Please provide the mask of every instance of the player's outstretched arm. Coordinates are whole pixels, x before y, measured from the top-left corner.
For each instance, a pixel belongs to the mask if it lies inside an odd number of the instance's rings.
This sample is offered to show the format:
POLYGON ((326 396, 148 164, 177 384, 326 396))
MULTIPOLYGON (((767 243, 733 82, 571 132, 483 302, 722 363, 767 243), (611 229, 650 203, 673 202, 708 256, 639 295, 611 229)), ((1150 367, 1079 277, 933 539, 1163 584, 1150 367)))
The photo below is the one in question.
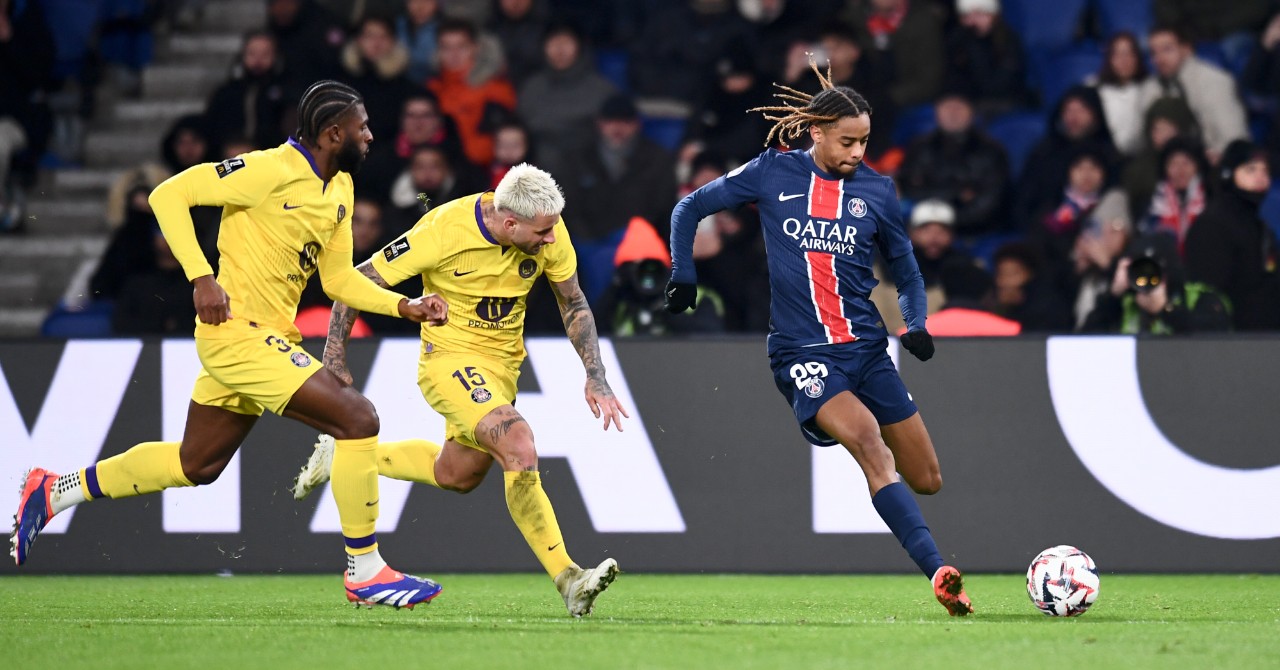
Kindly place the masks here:
POLYGON ((557 299, 566 333, 581 358, 587 374, 584 397, 595 418, 604 418, 603 428, 607 430, 611 424, 622 432, 620 418, 630 416, 614 395, 606 379, 605 369, 601 361, 596 325, 593 314, 582 291, 575 273, 563 282, 550 282, 557 299))

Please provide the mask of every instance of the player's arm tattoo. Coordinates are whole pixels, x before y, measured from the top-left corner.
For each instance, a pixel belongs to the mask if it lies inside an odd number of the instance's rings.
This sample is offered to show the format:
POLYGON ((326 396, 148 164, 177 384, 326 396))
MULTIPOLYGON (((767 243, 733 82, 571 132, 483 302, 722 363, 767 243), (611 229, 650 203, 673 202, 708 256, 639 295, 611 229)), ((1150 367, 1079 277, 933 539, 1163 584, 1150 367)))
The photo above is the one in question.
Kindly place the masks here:
POLYGON ((602 391, 612 396, 605 379, 605 370, 601 360, 596 326, 593 314, 582 291, 576 273, 564 282, 550 282, 556 296, 566 333, 581 359, 590 381, 603 386, 602 391))
MULTIPOLYGON (((324 366, 341 378, 348 376, 345 359, 345 352, 355 321, 359 315, 359 310, 336 300, 331 311, 331 317, 323 355, 324 366)), ((390 288, 390 284, 379 274, 370 261, 366 261, 355 268, 363 275, 382 288, 390 288)))

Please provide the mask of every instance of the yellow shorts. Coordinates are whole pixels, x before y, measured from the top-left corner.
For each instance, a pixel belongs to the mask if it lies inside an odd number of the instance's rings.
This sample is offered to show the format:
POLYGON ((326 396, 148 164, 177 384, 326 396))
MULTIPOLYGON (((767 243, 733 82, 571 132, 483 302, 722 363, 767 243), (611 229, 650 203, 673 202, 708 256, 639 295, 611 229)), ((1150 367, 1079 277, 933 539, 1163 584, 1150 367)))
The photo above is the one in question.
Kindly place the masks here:
POLYGON ((314 374, 323 368, 320 360, 308 354, 300 345, 289 342, 281 332, 242 321, 229 328, 225 323, 220 329, 224 335, 234 331, 234 336, 216 339, 196 338, 196 347, 202 366, 192 393, 192 400, 198 404, 223 408, 237 413, 257 416, 268 410, 280 415, 297 390, 314 374))
POLYGON ((480 420, 494 409, 505 404, 514 404, 520 365, 476 354, 449 352, 438 352, 421 357, 419 363, 419 387, 428 404, 446 419, 446 438, 475 449, 486 451, 476 440, 475 429, 480 420))

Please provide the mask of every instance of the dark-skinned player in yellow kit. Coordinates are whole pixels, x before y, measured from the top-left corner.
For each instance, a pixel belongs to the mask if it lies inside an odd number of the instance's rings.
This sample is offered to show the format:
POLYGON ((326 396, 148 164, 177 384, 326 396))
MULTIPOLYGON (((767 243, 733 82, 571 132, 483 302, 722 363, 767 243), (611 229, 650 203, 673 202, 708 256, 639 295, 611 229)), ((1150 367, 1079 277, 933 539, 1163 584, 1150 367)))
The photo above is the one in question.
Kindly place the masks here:
POLYGON ((373 140, 362 98, 354 89, 333 80, 314 83, 298 102, 298 136, 273 149, 252 152, 225 161, 194 166, 159 185, 149 199, 165 237, 194 287, 196 348, 203 367, 195 381, 182 442, 147 442, 62 477, 37 467, 28 472, 14 524, 11 552, 19 566, 26 562, 35 539, 50 517, 76 504, 103 497, 119 498, 214 482, 265 410, 300 421, 337 438, 332 477, 347 552, 346 593, 350 602, 408 607, 431 600, 442 588, 435 582, 394 571, 380 557, 375 534, 379 498, 375 452, 380 421, 372 404, 300 347, 300 336, 293 323, 300 295, 310 276, 318 271, 326 294, 371 312, 434 324, 444 323, 448 307, 438 295, 409 299, 375 285, 353 267, 350 212, 353 206, 352 173, 357 172, 373 140), (188 208, 201 204, 224 207, 219 237, 220 271, 216 279, 197 242, 188 208))

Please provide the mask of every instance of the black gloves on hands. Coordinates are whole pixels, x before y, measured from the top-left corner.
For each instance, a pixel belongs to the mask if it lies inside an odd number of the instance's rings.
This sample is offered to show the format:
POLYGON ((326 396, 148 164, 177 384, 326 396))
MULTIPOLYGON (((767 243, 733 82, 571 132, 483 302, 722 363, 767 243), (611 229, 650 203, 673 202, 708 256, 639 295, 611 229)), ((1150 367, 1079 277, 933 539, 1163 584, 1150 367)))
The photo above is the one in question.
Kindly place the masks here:
POLYGON ((922 361, 927 361, 934 355, 935 349, 932 336, 925 330, 914 330, 900 335, 900 344, 918 359, 922 361))
POLYGON ((665 309, 672 313, 681 313, 693 307, 696 301, 697 289, 695 284, 677 282, 672 280, 667 283, 665 294, 665 309))

